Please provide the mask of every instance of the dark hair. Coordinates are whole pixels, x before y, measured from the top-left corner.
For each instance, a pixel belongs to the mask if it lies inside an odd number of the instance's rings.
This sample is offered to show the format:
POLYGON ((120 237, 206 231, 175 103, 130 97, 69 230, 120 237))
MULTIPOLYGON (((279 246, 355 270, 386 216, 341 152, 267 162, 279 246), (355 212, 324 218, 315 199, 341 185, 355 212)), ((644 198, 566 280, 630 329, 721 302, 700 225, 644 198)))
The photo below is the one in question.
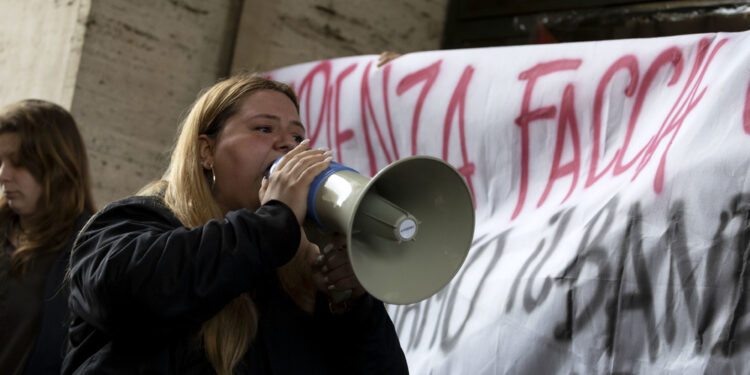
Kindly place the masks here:
MULTIPOLYGON (((76 219, 84 212, 93 213, 95 209, 90 188, 90 181, 87 158, 85 147, 74 120, 68 111, 56 104, 41 100, 29 99, 8 106, 0 110, 0 134, 14 133, 19 135, 18 166, 27 169, 42 188, 42 194, 30 225, 22 229, 25 241, 11 254, 11 274, 22 275, 31 261, 38 256, 59 251, 72 238, 76 219)), ((15 231, 21 231, 18 215, 9 207, 6 199, 0 196, 0 235, 8 238, 15 231)))

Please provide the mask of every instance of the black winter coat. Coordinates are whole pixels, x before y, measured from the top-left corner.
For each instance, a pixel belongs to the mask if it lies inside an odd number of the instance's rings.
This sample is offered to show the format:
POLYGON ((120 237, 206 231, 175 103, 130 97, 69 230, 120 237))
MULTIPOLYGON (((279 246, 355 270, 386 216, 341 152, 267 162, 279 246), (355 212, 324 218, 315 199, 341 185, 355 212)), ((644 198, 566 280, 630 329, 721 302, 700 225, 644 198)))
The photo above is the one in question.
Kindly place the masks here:
MULTIPOLYGON (((67 330, 70 319, 68 311, 68 287, 64 280, 65 274, 68 267, 71 249, 75 236, 68 242, 58 256, 47 277, 44 288, 44 299, 38 337, 37 335, 35 342, 24 369, 24 375, 56 375, 60 373, 66 346, 67 330)), ((82 228, 90 216, 87 212, 77 218, 74 230, 76 234, 82 228)))
POLYGON ((299 226, 291 210, 281 202, 271 201, 254 212, 243 209, 230 212, 223 221, 211 220, 205 226, 186 229, 160 199, 153 197, 133 197, 109 205, 92 219, 79 236, 72 255, 70 308, 73 318, 70 334, 71 348, 63 366, 63 374, 209 374, 214 373, 197 338, 198 327, 241 293, 249 291, 259 313, 258 334, 234 374, 408 374, 406 362, 392 323, 381 302, 367 295, 358 300, 351 312, 341 315, 329 313, 325 297, 318 295, 316 313, 309 315, 300 310, 281 288, 274 269, 290 261, 297 249, 300 239, 299 226))

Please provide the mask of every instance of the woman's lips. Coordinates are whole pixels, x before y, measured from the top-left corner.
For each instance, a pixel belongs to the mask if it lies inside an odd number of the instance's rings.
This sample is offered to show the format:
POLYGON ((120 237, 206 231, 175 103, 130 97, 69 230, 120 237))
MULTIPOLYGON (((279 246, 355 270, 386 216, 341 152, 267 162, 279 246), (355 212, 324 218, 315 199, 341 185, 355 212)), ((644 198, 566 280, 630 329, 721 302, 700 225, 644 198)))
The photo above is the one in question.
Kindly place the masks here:
POLYGON ((16 199, 20 197, 22 195, 18 192, 12 191, 4 191, 3 193, 3 197, 4 195, 6 199, 16 199))

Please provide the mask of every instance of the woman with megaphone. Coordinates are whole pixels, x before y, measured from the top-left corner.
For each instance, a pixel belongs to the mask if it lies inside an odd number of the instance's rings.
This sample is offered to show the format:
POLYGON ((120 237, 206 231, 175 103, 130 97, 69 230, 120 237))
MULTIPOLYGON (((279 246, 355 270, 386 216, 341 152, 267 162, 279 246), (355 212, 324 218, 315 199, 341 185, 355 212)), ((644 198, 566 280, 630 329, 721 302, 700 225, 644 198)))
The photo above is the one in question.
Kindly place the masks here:
POLYGON ((307 192, 312 179, 329 166, 331 152, 309 149, 294 92, 286 85, 256 76, 239 75, 215 84, 199 97, 184 120, 164 178, 144 188, 139 195, 110 204, 90 220, 78 238, 72 256, 70 273, 72 324, 70 330, 71 348, 65 361, 63 374, 106 373, 202 374, 396 374, 409 372, 392 322, 380 301, 364 293, 347 263, 346 252, 338 251, 322 257, 317 246, 308 241, 300 227, 305 217, 307 192), (333 300, 332 294, 350 289, 347 301, 333 300), (268 177, 264 177, 275 160, 285 155, 268 177))

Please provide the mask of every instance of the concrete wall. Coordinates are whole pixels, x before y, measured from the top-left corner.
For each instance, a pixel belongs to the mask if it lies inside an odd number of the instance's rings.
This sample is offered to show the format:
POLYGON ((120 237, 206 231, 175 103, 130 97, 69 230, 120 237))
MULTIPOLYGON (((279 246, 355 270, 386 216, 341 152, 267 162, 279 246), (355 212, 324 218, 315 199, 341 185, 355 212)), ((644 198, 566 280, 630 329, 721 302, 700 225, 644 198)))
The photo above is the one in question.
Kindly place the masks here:
POLYGON ((170 149, 176 136, 179 121, 201 89, 213 83, 220 77, 227 75, 241 4, 240 0, 131 0, 125 1, 93 0, 86 24, 86 31, 71 109, 81 128, 88 150, 97 204, 101 206, 113 200, 133 194, 145 184, 160 177, 167 165, 170 149))
POLYGON ((355 0, 67 0, 0 0, 0 106, 31 96, 54 101, 69 109, 77 120, 88 149, 96 202, 99 207, 134 193, 147 183, 160 177, 167 165, 170 150, 181 118, 201 89, 234 71, 245 70, 259 71, 309 61, 343 56, 378 53, 385 50, 406 52, 439 48, 447 0, 399 0, 377 1, 355 0))
POLYGON ((448 0, 386 0, 378 1, 356 0, 277 0, 273 1, 245 0, 243 8, 232 66, 232 71, 264 71, 279 67, 310 61, 351 55, 376 54, 388 50, 402 53, 439 49, 440 45, 448 0))
POLYGON ((90 0, 53 1, 49 0, 0 0, 0 83, 0 106, 28 98, 35 98, 49 100, 68 108, 71 104, 81 51, 86 18, 90 7, 90 0))

